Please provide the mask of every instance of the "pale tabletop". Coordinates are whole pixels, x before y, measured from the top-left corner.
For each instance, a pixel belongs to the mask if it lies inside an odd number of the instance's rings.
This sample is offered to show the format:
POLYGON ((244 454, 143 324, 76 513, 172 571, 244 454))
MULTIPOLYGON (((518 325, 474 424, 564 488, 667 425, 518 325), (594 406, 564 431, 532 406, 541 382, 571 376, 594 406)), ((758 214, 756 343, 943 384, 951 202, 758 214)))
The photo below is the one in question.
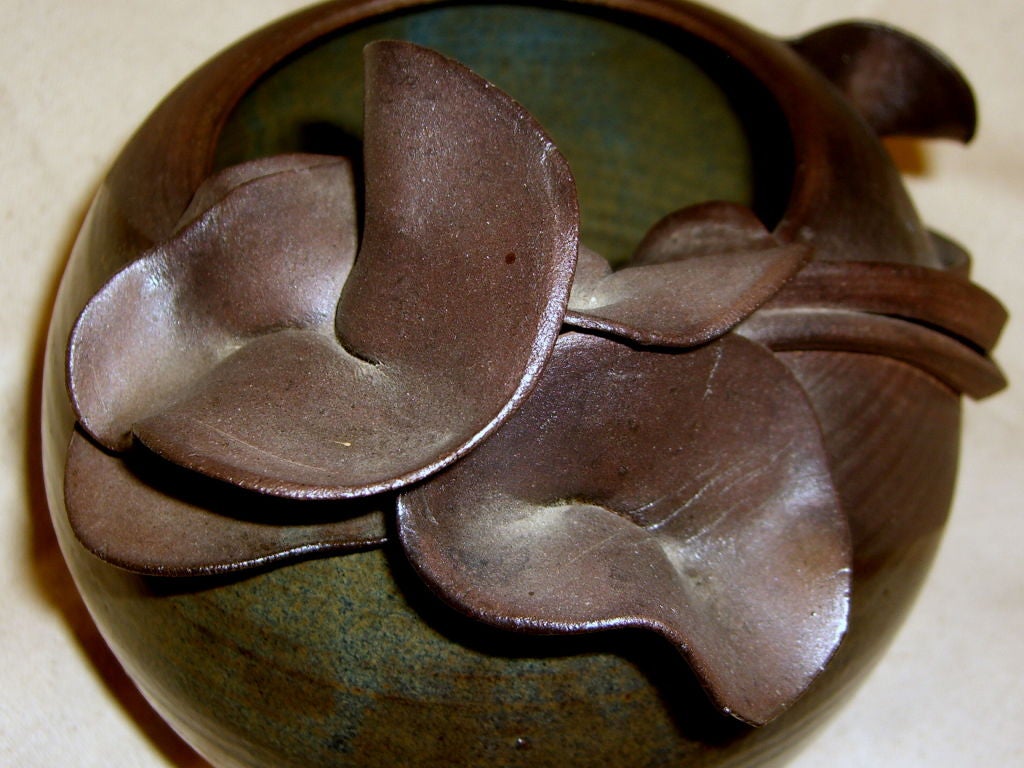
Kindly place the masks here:
MULTIPOLYGON (((38 363, 55 287, 88 200, 128 135, 173 85, 215 52, 249 31, 306 4, 299 0, 166 1, 114 0, 0 0, 0 147, 2 234, 0 249, 0 325, 2 329, 0 490, 0 764, 12 766, 102 766, 109 768, 204 765, 149 709, 106 649, 75 593, 51 532, 38 466, 38 363)), ((1024 336, 1019 322, 1010 322, 996 354, 1014 387, 990 400, 966 404, 962 466, 952 518, 935 566, 913 613, 884 660, 848 705, 792 764, 796 768, 1024 766, 1024 514, 1024 336)), ((1001 297, 1012 313, 1024 314, 1024 270, 1019 263, 1024 234, 1024 102, 1019 80, 1024 64, 1020 39, 1024 7, 1018 0, 780 0, 715 0, 711 4, 773 34, 787 37, 836 20, 865 16, 890 22, 937 44, 963 69, 975 86, 982 116, 979 137, 968 149, 951 143, 898 144, 896 150, 925 221, 968 246, 975 256, 975 279, 1001 297)))

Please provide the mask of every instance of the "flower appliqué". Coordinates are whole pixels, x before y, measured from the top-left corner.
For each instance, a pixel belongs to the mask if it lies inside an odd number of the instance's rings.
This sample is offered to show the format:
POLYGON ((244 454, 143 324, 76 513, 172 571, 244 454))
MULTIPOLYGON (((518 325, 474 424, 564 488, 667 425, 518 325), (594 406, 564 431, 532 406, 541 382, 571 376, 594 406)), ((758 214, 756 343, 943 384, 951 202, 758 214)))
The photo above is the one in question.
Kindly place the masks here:
POLYGON ((718 707, 753 725, 767 723, 792 703, 824 667, 843 637, 849 609, 851 543, 816 416, 803 389, 775 350, 842 349, 894 356, 929 371, 957 390, 984 395, 1002 385, 998 372, 977 349, 994 343, 974 320, 946 311, 974 287, 935 270, 892 264, 820 262, 806 244, 780 241, 745 206, 717 201, 684 209, 655 224, 628 264, 617 270, 579 242, 576 190, 569 167, 541 126, 515 101, 456 62, 408 43, 379 42, 367 47, 363 209, 348 160, 295 154, 258 160, 217 173, 199 189, 173 235, 114 276, 87 305, 72 332, 68 355, 69 392, 79 422, 66 464, 66 501, 73 529, 89 551, 123 569, 166 577, 209 575, 382 545, 391 537, 437 596, 470 616, 513 631, 576 633, 630 626, 657 631, 682 652, 718 707))

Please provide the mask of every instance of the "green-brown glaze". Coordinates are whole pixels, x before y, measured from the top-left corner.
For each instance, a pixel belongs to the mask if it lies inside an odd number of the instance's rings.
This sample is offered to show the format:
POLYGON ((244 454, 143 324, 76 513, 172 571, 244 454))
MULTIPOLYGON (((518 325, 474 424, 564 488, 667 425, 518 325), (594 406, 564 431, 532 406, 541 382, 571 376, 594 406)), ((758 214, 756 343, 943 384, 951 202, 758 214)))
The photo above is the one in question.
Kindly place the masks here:
MULTIPOLYGON (((905 364, 843 353, 794 353, 784 356, 821 408, 829 408, 825 435, 832 452, 846 451, 850 440, 885 441, 901 456, 902 474, 892 473, 888 461, 835 459, 855 535, 854 600, 850 632, 829 668, 792 710, 762 729, 749 728, 715 713, 675 652, 657 639, 636 631, 581 638, 542 638, 509 634, 470 623, 428 595, 393 548, 306 562, 240 578, 177 581, 135 577, 96 560, 74 541, 57 503, 55 521, 71 567, 95 619, 126 668, 165 717, 216 764, 234 766, 552 765, 741 766, 769 763, 801 742, 877 659, 918 588, 938 542, 949 501, 959 407, 955 396, 905 364), (870 407, 874 427, 859 418, 870 407), (872 489, 857 498, 855 487, 872 489)), ((59 445, 51 444, 50 485, 59 486, 59 445)))
MULTIPOLYGON (((57 534, 79 588, 106 639, 150 700, 186 738, 218 766, 276 766, 733 766, 766 764, 795 749, 877 659, 913 597, 933 554, 949 503, 956 460, 959 406, 957 398, 931 378, 898 362, 841 353, 793 353, 782 356, 808 390, 821 420, 854 536, 854 588, 850 631, 831 665, 793 709, 762 729, 749 728, 714 712, 674 650, 638 631, 575 638, 537 638, 494 631, 464 620, 423 590, 396 548, 315 560, 233 578, 179 581, 134 577, 85 552, 70 532, 62 502, 63 459, 72 425, 62 374, 67 333, 80 308, 111 272, 148 244, 120 197, 138 158, 160 149, 137 145, 112 182, 101 188, 65 275, 51 328, 45 377, 44 439, 47 486, 57 534)), ((440 8, 387 19, 336 36, 268 76, 226 122, 214 165, 294 148, 345 151, 358 146, 360 85, 359 47, 373 36, 402 37, 437 47, 475 68, 521 100, 551 132, 578 175, 587 243, 621 259, 658 216, 688 203, 717 198, 757 202, 752 170, 759 165, 740 120, 712 80, 664 41, 597 15, 502 7, 440 8), (557 82, 538 74, 552 65, 563 75, 557 82)), ((775 198, 786 195, 774 178, 775 198)))

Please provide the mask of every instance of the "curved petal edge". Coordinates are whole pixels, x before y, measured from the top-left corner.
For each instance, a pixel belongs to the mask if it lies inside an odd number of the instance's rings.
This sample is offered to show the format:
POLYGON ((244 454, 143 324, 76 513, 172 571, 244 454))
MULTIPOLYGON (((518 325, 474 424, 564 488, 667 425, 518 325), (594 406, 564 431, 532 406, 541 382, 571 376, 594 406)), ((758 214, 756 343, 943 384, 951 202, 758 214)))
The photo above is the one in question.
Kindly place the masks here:
POLYGON ((792 703, 824 667, 845 631, 849 599, 851 550, 848 525, 833 487, 818 424, 802 389, 782 363, 760 345, 732 336, 682 354, 646 352, 587 333, 564 335, 534 395, 496 435, 454 467, 399 496, 398 534, 412 564, 442 598, 473 617, 507 628, 537 632, 572 633, 638 625, 662 633, 680 649, 719 707, 753 725, 768 722, 792 703))
POLYGON ((941 52, 911 35, 883 24, 857 21, 825 27, 790 43, 794 49, 833 82, 880 136, 902 135, 949 138, 969 142, 976 131, 977 113, 973 92, 967 80, 941 52))
POLYGON ((198 378, 253 335, 285 327, 329 329, 340 290, 355 255, 356 239, 355 197, 350 165, 344 159, 294 155, 238 166, 211 178, 196 194, 197 203, 180 232, 116 274, 83 309, 70 335, 67 357, 67 382, 72 405, 83 428, 108 449, 125 450, 130 446, 132 425, 174 402, 198 378))
POLYGON ((83 545, 95 555, 115 566, 145 575, 185 577, 227 573, 326 554, 366 549, 386 541, 385 511, 388 502, 380 497, 367 503, 301 503, 259 496, 192 474, 140 452, 119 456, 105 452, 76 431, 70 443, 65 479, 65 500, 72 529, 83 545))
POLYGON ((450 465, 496 430, 531 392, 560 331, 577 255, 578 215, 574 184, 567 165, 539 125, 515 101, 455 61, 410 43, 378 42, 366 47, 365 230, 360 250, 339 298, 334 335, 290 329, 253 339, 190 388, 179 401, 135 424, 135 435, 159 455, 182 466, 256 491, 297 498, 348 498, 397 489, 450 465))
POLYGON ((706 343, 726 333, 776 293, 807 261, 812 251, 804 245, 779 243, 749 209, 733 203, 713 202, 687 208, 669 215, 653 227, 638 249, 630 265, 614 272, 601 266, 596 255, 582 251, 565 321, 572 327, 625 337, 636 343, 661 346, 688 347, 706 343))

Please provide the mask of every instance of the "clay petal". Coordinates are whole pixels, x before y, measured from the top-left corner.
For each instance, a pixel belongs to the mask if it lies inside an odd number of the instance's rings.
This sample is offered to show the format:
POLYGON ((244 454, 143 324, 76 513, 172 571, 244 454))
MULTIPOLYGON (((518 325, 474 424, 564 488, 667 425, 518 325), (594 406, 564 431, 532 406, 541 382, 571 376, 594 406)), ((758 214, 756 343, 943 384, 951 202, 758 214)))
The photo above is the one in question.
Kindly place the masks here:
POLYGON ((323 155, 283 154, 268 157, 258 158, 222 169, 205 180, 196 190, 187 208, 176 223, 174 231, 179 232, 230 195, 238 188, 246 184, 289 171, 308 170, 349 162, 338 157, 323 155))
POLYGON ((225 171, 227 180, 243 182, 235 187, 216 176, 197 195, 197 210, 208 202, 217 201, 174 236, 116 274, 83 310, 71 334, 68 352, 68 382, 71 399, 81 425, 104 446, 120 451, 129 447, 131 425, 167 406, 188 385, 254 334, 286 327, 329 329, 340 290, 356 251, 356 219, 352 176, 348 162, 335 158, 292 156, 246 168, 225 171))
POLYGON ((232 355, 192 387, 186 396, 165 410, 135 425, 135 434, 148 448, 176 464, 254 491, 298 498, 336 498, 370 494, 395 488, 430 472, 464 445, 467 433, 456 430, 464 422, 461 395, 450 389, 441 375, 432 379, 405 375, 401 369, 368 363, 346 352, 333 339, 316 332, 284 331, 257 338, 232 355))
POLYGON ((595 335, 563 335, 534 395, 497 434, 460 463, 399 497, 399 535, 412 564, 443 598, 470 615, 501 626, 540 632, 580 632, 628 625, 649 627, 665 635, 683 651, 719 707, 755 725, 769 721, 791 703, 823 668, 846 628, 850 557, 849 529, 835 496, 817 423, 803 391, 785 367, 763 348, 733 335, 683 354, 642 351, 595 335))
POLYGON ((823 308, 854 310, 895 316, 921 323, 965 340, 987 353, 994 347, 1007 320, 1007 310, 992 295, 955 272, 892 262, 832 262, 816 261, 807 265, 766 305, 766 309, 823 308))
POLYGON ((638 246, 629 263, 636 266, 668 263, 698 257, 741 251, 760 251, 772 249, 781 245, 749 207, 725 201, 709 201, 684 208, 667 215, 651 228, 638 246))
POLYGON ((80 541, 94 554, 117 566, 143 574, 170 576, 191 576, 230 572, 325 553, 350 551, 378 545, 386 539, 384 510, 391 500, 374 499, 363 502, 299 502, 263 497, 202 477, 144 455, 115 456, 104 452, 77 431, 71 439, 66 470, 65 494, 70 522, 80 541))
POLYGON ((943 54, 924 42, 896 29, 877 23, 857 21, 843 23, 823 28, 792 42, 792 47, 833 82, 880 136, 902 135, 951 138, 966 142, 974 136, 977 118, 974 96, 969 85, 957 69, 943 54))
POLYGON ((344 346, 316 333, 282 333, 251 342, 171 408, 136 425, 135 434, 152 450, 181 465, 251 489, 298 498, 337 498, 376 493, 414 482, 451 463, 495 430, 530 392, 559 332, 576 257, 577 213, 573 183, 566 164, 537 125, 515 102, 458 64, 424 48, 405 43, 377 43, 367 47, 366 208, 364 242, 338 305, 337 329, 344 346))
POLYGON ((1006 379, 997 365, 987 356, 952 337, 923 325, 896 318, 843 309, 795 307, 786 309, 762 309, 736 328, 737 333, 777 351, 826 351, 855 352, 886 356, 912 365, 930 374, 957 392, 979 399, 992 395, 1006 386, 1006 379))
POLYGON ((638 250, 632 265, 601 276, 597 267, 578 270, 565 320, 569 326, 619 335, 642 344, 689 347, 718 338, 773 296, 805 263, 811 254, 806 246, 779 243, 747 208, 729 203, 708 203, 678 211, 660 222, 651 230, 638 250))
POLYGON ((366 178, 366 231, 362 249, 338 305, 337 332, 346 348, 361 357, 448 382, 467 415, 457 421, 488 433, 528 392, 550 352, 561 325, 576 259, 579 220, 575 188, 568 166, 536 121, 509 97, 456 62, 425 48, 402 42, 376 42, 365 49, 366 79, 364 163, 366 178))

